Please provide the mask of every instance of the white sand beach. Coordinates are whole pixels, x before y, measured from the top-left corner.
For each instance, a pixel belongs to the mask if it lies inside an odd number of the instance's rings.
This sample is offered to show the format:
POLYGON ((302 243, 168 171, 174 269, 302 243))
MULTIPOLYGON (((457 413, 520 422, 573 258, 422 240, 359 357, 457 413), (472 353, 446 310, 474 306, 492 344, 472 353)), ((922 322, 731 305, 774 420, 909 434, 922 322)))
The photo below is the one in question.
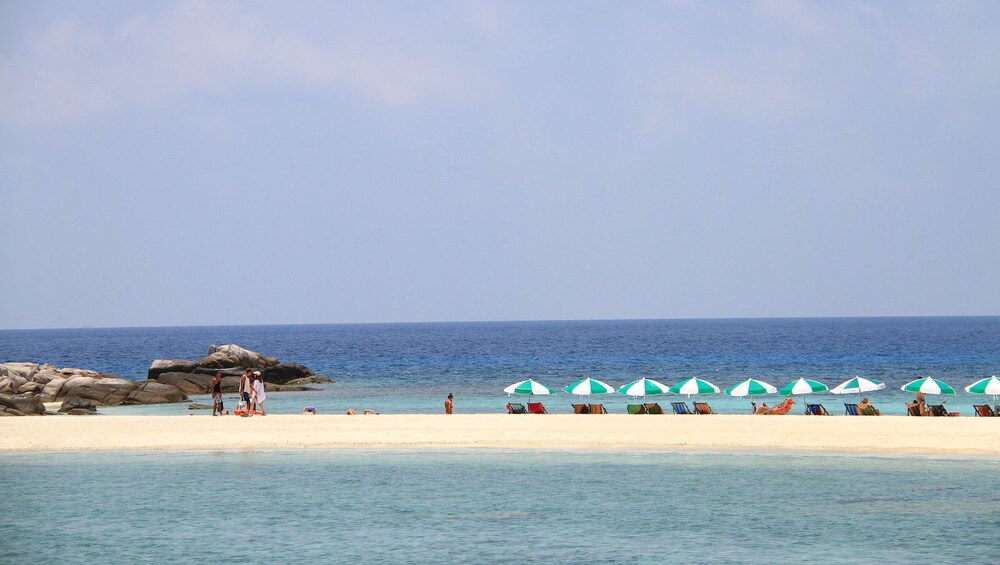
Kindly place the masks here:
POLYGON ((0 451, 133 450, 265 450, 325 448, 492 448, 599 450, 789 450, 907 454, 1000 455, 1000 419, 978 418, 843 417, 720 415, 709 416, 643 415, 381 415, 359 416, 331 415, 274 415, 243 418, 234 416, 214 417, 199 414, 180 416, 59 416, 0 418, 0 451))

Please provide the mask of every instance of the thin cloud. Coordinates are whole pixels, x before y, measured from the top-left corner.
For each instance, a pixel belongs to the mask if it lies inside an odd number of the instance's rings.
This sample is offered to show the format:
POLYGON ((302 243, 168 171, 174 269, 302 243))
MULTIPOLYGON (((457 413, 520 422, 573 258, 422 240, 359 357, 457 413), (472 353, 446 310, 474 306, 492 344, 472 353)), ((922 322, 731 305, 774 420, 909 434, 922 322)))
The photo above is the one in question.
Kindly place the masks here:
MULTIPOLYGON (((432 101, 452 103, 473 100, 489 92, 495 82, 490 73, 461 55, 460 38, 446 30, 464 24, 465 13, 449 13, 407 18, 367 14, 363 22, 346 21, 357 15, 336 13, 324 14, 332 23, 328 34, 299 33, 263 15, 243 11, 240 4, 180 2, 156 14, 139 14, 104 32, 73 20, 55 22, 23 44, 0 55, 0 121, 22 125, 84 123, 131 109, 156 106, 188 93, 228 94, 243 88, 311 89, 355 96, 368 103, 393 108, 407 107, 432 101), (399 41, 416 35, 421 41, 399 41)), ((479 36, 494 35, 497 15, 490 12, 490 28, 479 36)), ((475 12, 476 19, 471 29, 482 28, 483 13, 475 12)))

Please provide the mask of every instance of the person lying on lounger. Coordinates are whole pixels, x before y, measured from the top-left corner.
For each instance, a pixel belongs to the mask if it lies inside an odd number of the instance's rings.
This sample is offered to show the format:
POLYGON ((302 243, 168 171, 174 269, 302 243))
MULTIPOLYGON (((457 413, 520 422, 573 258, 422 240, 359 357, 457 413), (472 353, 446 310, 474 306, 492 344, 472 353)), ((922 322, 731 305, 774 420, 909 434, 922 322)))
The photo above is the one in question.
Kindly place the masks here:
POLYGON ((764 413, 767 415, 784 415, 788 413, 791 409, 795 401, 791 398, 787 398, 781 403, 772 408, 764 413))
POLYGON ((858 411, 860 415, 872 415, 879 416, 881 412, 873 406, 870 402, 868 398, 863 398, 862 402, 858 404, 858 411))
MULTIPOLYGON (((370 409, 365 409, 363 412, 364 415, 374 414, 378 414, 379 413, 375 411, 370 409)), ((357 411, 352 408, 347 410, 345 413, 347 415, 357 415, 357 411)))

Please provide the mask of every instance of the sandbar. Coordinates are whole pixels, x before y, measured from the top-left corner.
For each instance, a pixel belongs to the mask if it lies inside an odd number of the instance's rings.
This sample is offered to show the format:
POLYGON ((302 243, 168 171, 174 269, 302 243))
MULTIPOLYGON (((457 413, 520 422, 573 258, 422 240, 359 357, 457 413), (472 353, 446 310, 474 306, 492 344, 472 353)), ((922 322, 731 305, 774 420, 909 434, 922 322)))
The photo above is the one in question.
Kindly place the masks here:
POLYGON ((32 451, 231 450, 274 450, 339 448, 487 448, 567 450, 785 450, 910 454, 1000 456, 1000 419, 965 417, 944 418, 816 416, 793 415, 779 416, 726 415, 696 416, 658 415, 499 415, 495 414, 417 415, 275 415, 247 417, 227 416, 215 417, 203 414, 178 416, 41 416, 0 418, 0 452, 32 451))

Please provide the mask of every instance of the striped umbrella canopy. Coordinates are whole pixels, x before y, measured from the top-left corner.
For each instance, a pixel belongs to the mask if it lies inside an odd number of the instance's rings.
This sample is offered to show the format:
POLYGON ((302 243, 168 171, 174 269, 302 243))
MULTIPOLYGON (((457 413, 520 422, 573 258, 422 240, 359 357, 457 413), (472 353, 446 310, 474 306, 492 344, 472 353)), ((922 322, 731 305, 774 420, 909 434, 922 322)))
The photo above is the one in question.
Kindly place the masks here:
POLYGON ((655 380, 642 378, 618 388, 618 392, 624 395, 634 396, 660 395, 669 393, 669 387, 655 380))
POLYGON ((546 395, 555 394, 554 390, 530 378, 528 379, 511 385, 505 388, 504 391, 509 394, 528 395, 546 395))
POLYGON ((860 401, 862 392, 869 392, 884 389, 886 385, 879 381, 869 379, 857 376, 838 385, 829 391, 834 394, 850 394, 857 393, 860 401))
POLYGON ((596 379, 587 378, 562 388, 565 392, 577 395, 594 395, 615 393, 615 389, 609 385, 596 379))
POLYGON ((683 394, 689 396, 701 394, 712 394, 721 392, 719 387, 705 380, 697 378, 691 378, 680 382, 670 387, 669 392, 675 394, 683 394))
POLYGON ((952 387, 941 381, 930 377, 924 377, 910 382, 902 386, 901 390, 909 392, 920 392, 926 394, 955 394, 956 392, 952 387))
POLYGON ((803 395, 828 391, 829 387, 825 384, 820 382, 803 378, 799 378, 783 387, 778 392, 782 395, 803 395))
POLYGON ((741 397, 755 395, 772 394, 777 392, 777 388, 767 383, 751 378, 747 379, 726 389, 725 394, 736 397, 741 397))
POLYGON ((965 390, 970 393, 977 394, 992 395, 995 402, 1000 394, 1000 379, 994 375, 979 380, 966 387, 965 390))

